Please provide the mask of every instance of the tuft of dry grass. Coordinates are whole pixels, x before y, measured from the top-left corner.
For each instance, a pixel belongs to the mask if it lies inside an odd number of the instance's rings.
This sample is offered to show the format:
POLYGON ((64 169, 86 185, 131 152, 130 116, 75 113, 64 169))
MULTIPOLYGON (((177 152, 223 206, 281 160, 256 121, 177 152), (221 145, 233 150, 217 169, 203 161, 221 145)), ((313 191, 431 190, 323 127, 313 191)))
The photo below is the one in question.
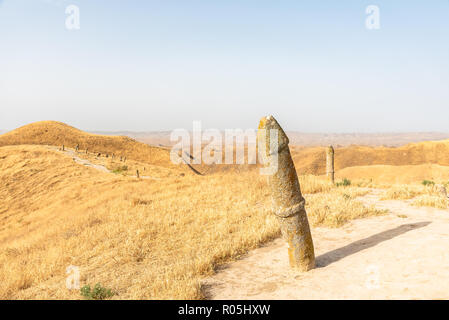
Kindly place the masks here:
POLYGON ((369 179, 357 178, 351 180, 353 186, 355 186, 361 188, 366 188, 385 189, 391 187, 391 185, 390 183, 382 182, 382 183, 374 181, 373 179, 369 179))
POLYGON ((415 206, 422 207, 432 207, 442 209, 448 209, 448 199, 438 195, 432 195, 426 194, 424 195, 420 195, 414 199, 413 203, 411 203, 415 206))
POLYGON ((355 181, 351 181, 351 185, 337 188, 326 176, 302 175, 298 173, 298 177, 301 187, 301 192, 304 194, 312 194, 319 193, 328 192, 332 190, 337 193, 342 192, 358 193, 358 195, 352 194, 355 196, 360 196, 364 195, 368 193, 368 188, 383 188, 386 186, 382 185, 376 184, 369 180, 359 179, 355 181))
POLYGON ((380 199, 383 200, 402 200, 411 199, 415 197, 423 192, 423 187, 416 185, 412 186, 408 185, 393 185, 393 186, 384 192, 380 199))
POLYGON ((311 195, 306 198, 306 208, 308 216, 312 226, 318 226, 339 227, 351 220, 373 216, 377 216, 386 214, 388 210, 381 210, 377 209, 373 206, 366 206, 360 201, 355 198, 365 195, 369 192, 367 189, 362 189, 354 187, 347 187, 334 189, 326 193, 311 195))
POLYGON ((442 209, 447 209, 449 200, 445 196, 441 195, 438 184, 422 185, 424 184, 412 184, 408 185, 395 185, 391 186, 388 190, 386 190, 380 200, 404 200, 413 199, 412 205, 420 207, 432 207, 442 209))
POLYGON ((425 186, 421 184, 407 184, 409 185, 401 184, 391 185, 391 187, 385 191, 380 200, 405 200, 412 199, 418 196, 424 195, 431 196, 435 196, 435 197, 439 196, 439 192, 436 186, 430 185, 425 186))
POLYGON ((299 175, 298 178, 301 188, 301 192, 304 194, 312 194, 331 191, 330 190, 334 187, 331 181, 325 177, 319 177, 311 175, 299 175))

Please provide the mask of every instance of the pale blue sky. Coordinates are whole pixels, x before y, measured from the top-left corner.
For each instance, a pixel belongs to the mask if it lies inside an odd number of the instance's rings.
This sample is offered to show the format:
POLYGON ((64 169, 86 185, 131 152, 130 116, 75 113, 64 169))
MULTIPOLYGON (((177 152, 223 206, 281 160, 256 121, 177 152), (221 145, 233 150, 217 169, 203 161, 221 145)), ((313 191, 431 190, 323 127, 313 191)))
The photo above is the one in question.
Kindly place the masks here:
POLYGON ((272 113, 287 130, 310 132, 449 131, 449 0, 413 1, 379 1, 221 0, 102 1, 98 0, 0 0, 0 129, 11 129, 37 120, 60 120, 85 130, 122 130, 147 131, 180 128, 191 129, 193 120, 202 120, 204 128, 255 128, 260 117, 272 113), (65 28, 65 7, 71 3, 80 7, 80 30, 70 31, 65 28), (367 5, 377 5, 380 9, 380 30, 368 30, 365 26, 367 5))

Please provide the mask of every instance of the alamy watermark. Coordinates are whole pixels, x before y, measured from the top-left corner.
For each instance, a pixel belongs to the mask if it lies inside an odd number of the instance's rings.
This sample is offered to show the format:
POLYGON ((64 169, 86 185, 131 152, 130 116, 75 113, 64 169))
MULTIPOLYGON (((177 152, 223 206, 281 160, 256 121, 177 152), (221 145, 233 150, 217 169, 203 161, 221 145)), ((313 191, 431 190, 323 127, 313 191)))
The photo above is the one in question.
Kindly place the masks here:
MULTIPOLYGON (((65 26, 67 30, 80 30, 80 9, 78 5, 70 4, 65 9, 66 18, 65 22, 65 26)), ((380 10, 379 6, 375 5, 368 5, 365 9, 366 17, 365 21, 365 25, 366 29, 371 30, 380 30, 380 10)))
POLYGON ((70 5, 66 7, 65 12, 67 16, 65 21, 65 25, 67 30, 79 30, 80 28, 80 10, 78 6, 74 5, 70 5))
POLYGON ((80 289, 80 271, 78 266, 75 266, 71 265, 66 268, 66 274, 68 275, 66 279, 66 285, 67 289, 72 290, 76 290, 80 289))
POLYGON ((200 121, 194 121, 192 133, 185 129, 177 129, 171 132, 170 141, 177 143, 171 148, 170 157, 172 163, 177 164, 185 163, 188 164, 235 164, 239 165, 246 164, 256 164, 259 163, 266 165, 259 170, 262 175, 271 175, 277 172, 278 166, 278 159, 277 155, 278 145, 278 130, 272 129, 267 132, 263 129, 256 130, 252 129, 227 129, 223 131, 216 129, 209 129, 203 130, 200 121), (265 145, 267 140, 270 141, 269 146, 265 145), (266 138, 269 133, 270 139, 266 138), (269 157, 265 156, 269 153, 269 157), (266 148, 269 148, 268 153, 266 148))
POLYGON ((378 6, 376 5, 370 5, 366 7, 365 11, 368 16, 367 16, 365 21, 365 25, 368 30, 376 30, 380 29, 380 10, 378 6))

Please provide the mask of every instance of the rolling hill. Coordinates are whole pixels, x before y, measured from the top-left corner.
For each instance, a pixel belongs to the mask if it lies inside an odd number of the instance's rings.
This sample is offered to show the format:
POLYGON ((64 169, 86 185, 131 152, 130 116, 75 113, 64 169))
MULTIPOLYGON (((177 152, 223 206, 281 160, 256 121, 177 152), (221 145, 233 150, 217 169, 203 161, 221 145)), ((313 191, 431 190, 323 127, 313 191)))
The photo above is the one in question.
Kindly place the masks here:
POLYGON ((76 163, 71 156, 48 146, 21 145, 0 147, 0 267, 0 299, 81 299, 80 290, 68 290, 66 286, 66 269, 71 265, 79 267, 81 285, 100 283, 113 290, 115 299, 194 299, 202 298, 199 280, 212 272, 215 265, 233 258, 277 236, 278 227, 268 208, 268 194, 263 187, 265 181, 256 175, 246 174, 217 174, 207 177, 192 175, 178 175, 156 180, 131 177, 102 171, 76 163))
POLYGON ((0 146, 15 145, 37 145, 64 146, 68 148, 75 148, 78 144, 81 151, 87 148, 89 152, 121 156, 138 161, 149 164, 167 167, 174 167, 170 160, 169 151, 161 148, 153 147, 124 136, 110 136, 93 134, 87 133, 63 123, 54 121, 42 121, 27 125, 6 133, 0 136, 0 146))
MULTIPOLYGON (((100 283, 114 292, 114 299, 193 299, 204 298, 200 280, 213 273, 216 266, 237 258, 249 250, 279 236, 279 226, 271 210, 269 193, 264 176, 259 175, 255 165, 231 166, 211 166, 210 173, 203 176, 186 174, 170 162, 168 150, 148 146, 126 137, 115 137, 89 134, 59 122, 46 121, 28 125, 0 136, 0 280, 0 299, 81 299, 79 290, 68 290, 66 286, 67 266, 79 266, 81 285, 100 283), (145 174, 158 179, 141 179, 108 171, 103 171, 78 163, 73 152, 63 152, 58 149, 63 144, 71 149, 77 144, 94 152, 122 155, 129 158, 128 165, 141 168, 147 162, 145 174)), ((346 147, 336 149, 336 176, 360 179, 378 178, 395 182, 399 179, 418 180, 426 178, 446 179, 448 172, 448 141, 412 144, 399 148, 346 147)), ((308 214, 312 225, 338 225, 348 220, 383 213, 363 206, 354 197, 365 194, 366 190, 354 188, 336 188, 324 179, 311 176, 299 177, 308 202, 308 214)), ((299 175, 309 171, 319 174, 324 173, 324 148, 291 148, 299 175)), ((85 158, 100 165, 107 165, 112 160, 92 154, 85 158)), ((201 169, 207 170, 208 166, 200 165, 201 169)))
MULTIPOLYGON (((404 166, 430 164, 434 164, 442 166, 449 166, 449 139, 442 141, 432 141, 408 144, 404 146, 395 148, 357 146, 343 147, 335 149, 335 170, 338 171, 350 167, 381 165, 398 166, 404 166)), ((306 148, 293 146, 291 149, 296 168, 302 174, 309 174, 320 175, 325 174, 325 149, 321 147, 306 148)))
MULTIPOLYGON (((150 146, 125 136, 114 136, 93 134, 84 132, 61 122, 49 121, 43 121, 30 124, 11 131, 0 136, 0 146, 13 145, 42 145, 63 146, 74 148, 78 143, 81 151, 87 149, 92 152, 126 157, 144 163, 185 171, 187 167, 173 164, 170 160, 169 149, 150 146)), ((351 146, 335 148, 335 170, 339 171, 346 168, 384 165, 389 166, 408 166, 408 170, 415 170, 414 165, 432 164, 442 166, 449 166, 449 139, 440 141, 428 141, 408 144, 400 147, 383 147, 351 146)), ((302 147, 294 145, 290 146, 293 159, 297 170, 300 175, 310 174, 315 175, 325 175, 325 147, 302 147)), ((210 174, 224 172, 240 172, 256 170, 258 165, 229 165, 223 164, 215 165, 197 164, 191 166, 203 174, 210 174)), ((356 171, 366 169, 358 168, 346 172, 351 172, 351 176, 357 176, 356 171)), ((375 172, 381 172, 378 166, 375 172)), ((421 173, 425 167, 421 167, 421 173)), ((425 171, 422 175, 426 175, 425 171)))

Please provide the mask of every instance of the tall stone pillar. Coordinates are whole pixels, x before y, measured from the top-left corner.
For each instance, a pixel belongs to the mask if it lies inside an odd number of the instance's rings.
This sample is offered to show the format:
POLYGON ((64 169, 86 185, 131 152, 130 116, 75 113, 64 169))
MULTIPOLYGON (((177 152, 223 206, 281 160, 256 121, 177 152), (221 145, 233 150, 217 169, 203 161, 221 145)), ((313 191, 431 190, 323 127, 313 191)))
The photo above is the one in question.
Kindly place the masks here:
POLYGON ((326 174, 327 176, 331 181, 333 185, 335 182, 334 160, 334 148, 331 146, 329 146, 326 150, 326 174))
POLYGON ((259 151, 265 166, 272 166, 274 162, 277 162, 277 169, 267 175, 268 183, 271 192, 273 211, 279 221, 282 235, 289 246, 288 251, 290 266, 301 271, 307 271, 315 267, 315 259, 313 243, 308 220, 305 208, 305 200, 302 196, 300 186, 295 168, 288 145, 289 141, 287 136, 274 117, 269 116, 261 119, 258 132, 258 141, 259 151), (272 141, 270 130, 276 130, 278 141, 272 141))

